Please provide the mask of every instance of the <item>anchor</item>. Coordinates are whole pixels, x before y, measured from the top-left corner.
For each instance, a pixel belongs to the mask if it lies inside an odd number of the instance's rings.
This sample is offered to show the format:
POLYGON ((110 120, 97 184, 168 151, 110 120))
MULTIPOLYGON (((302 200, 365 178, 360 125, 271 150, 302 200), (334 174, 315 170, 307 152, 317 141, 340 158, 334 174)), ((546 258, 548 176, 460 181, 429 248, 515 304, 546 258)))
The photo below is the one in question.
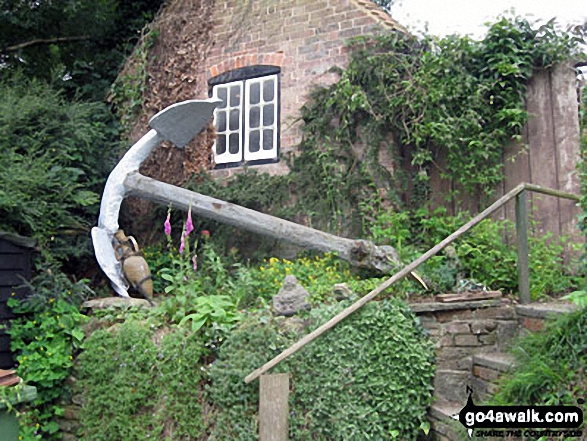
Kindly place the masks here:
MULTIPOLYGON (((96 257, 100 266, 119 296, 128 297, 129 284, 123 275, 122 266, 114 251, 118 244, 115 235, 119 229, 118 220, 121 203, 126 196, 135 196, 165 205, 170 204, 185 211, 191 209, 194 214, 306 248, 324 252, 333 252, 355 266, 374 269, 386 273, 400 266, 397 250, 390 246, 377 246, 368 240, 343 238, 230 203, 149 178, 139 173, 139 167, 160 142, 169 141, 179 148, 183 148, 208 124, 216 107, 222 101, 214 100, 190 100, 172 105, 155 115, 149 122, 151 130, 129 149, 108 177, 101 201, 98 225, 91 232, 96 257)), ((417 274, 412 273, 414 277, 427 287, 417 274)))

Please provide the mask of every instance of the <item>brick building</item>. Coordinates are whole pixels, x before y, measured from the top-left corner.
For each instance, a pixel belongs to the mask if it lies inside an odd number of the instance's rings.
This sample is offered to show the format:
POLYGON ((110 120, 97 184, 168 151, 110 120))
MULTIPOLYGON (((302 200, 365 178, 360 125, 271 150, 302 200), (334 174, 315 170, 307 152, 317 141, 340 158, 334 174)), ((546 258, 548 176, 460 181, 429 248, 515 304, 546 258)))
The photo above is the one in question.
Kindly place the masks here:
POLYGON ((301 139, 300 124, 296 119, 312 88, 331 84, 338 77, 329 71, 332 66, 344 67, 347 62, 346 40, 354 36, 379 34, 404 29, 387 14, 370 0, 227 0, 214 2, 208 19, 211 26, 207 51, 197 67, 197 98, 213 96, 224 101, 215 114, 217 137, 214 149, 216 168, 225 170, 217 174, 228 175, 245 163, 270 173, 283 173, 288 171, 284 161, 279 161, 280 155, 294 149, 301 139))

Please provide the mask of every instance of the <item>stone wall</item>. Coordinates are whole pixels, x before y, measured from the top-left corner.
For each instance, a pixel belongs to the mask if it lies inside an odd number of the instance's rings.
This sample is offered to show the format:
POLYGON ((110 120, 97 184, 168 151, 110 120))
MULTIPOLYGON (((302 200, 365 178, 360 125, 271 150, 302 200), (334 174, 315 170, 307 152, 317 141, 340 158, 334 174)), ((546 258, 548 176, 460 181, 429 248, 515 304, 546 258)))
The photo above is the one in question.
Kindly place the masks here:
MULTIPOLYGON (((436 435, 443 439, 453 439, 453 431, 459 428, 457 423, 453 428, 444 421, 448 415, 461 410, 467 400, 466 386, 471 386, 477 400, 495 391, 493 383, 500 374, 506 371, 512 361, 502 352, 520 332, 533 332, 543 329, 545 320, 550 316, 571 312, 575 307, 567 304, 546 304, 514 305, 507 299, 498 299, 452 303, 442 303, 432 302, 410 304, 412 311, 418 316, 423 327, 429 331, 429 335, 435 345, 436 369, 434 384, 435 406, 439 403, 450 403, 449 411, 440 412, 436 406, 431 409, 430 415, 436 435)), ((79 427, 78 416, 83 400, 82 395, 74 395, 71 400, 63 403, 65 411, 60 423, 64 441, 73 441, 79 438, 77 432, 79 427)), ((69 389, 75 390, 75 378, 71 377, 66 384, 69 389)))
POLYGON ((412 304, 412 309, 419 317, 422 324, 428 330, 435 345, 436 361, 437 365, 434 383, 436 397, 453 402, 467 402, 466 386, 470 384, 470 378, 472 358, 475 354, 502 351, 513 336, 517 335, 518 325, 515 309, 507 300, 500 299, 469 302, 447 303, 432 303, 412 304))

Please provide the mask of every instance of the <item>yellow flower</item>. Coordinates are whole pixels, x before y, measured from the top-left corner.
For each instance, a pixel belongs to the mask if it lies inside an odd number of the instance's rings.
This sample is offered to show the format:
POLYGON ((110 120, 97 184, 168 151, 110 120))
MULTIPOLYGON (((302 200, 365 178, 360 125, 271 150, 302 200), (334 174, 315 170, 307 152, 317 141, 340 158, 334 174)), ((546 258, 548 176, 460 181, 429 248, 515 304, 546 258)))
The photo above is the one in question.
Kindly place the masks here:
POLYGON ((50 298, 49 301, 49 303, 53 303, 55 299, 54 298, 50 298))
POLYGON ((265 269, 262 265, 260 268, 261 271, 265 271, 265 269))

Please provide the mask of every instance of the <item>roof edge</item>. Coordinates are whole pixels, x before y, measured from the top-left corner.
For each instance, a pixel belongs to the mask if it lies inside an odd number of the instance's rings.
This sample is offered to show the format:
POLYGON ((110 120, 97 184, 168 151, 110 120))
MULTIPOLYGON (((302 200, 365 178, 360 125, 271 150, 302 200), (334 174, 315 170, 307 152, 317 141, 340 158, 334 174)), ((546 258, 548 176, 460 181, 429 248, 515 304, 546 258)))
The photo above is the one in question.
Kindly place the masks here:
POLYGON ((349 1, 357 6, 365 12, 368 16, 372 17, 383 25, 387 27, 404 33, 409 34, 409 32, 406 27, 405 27, 395 20, 391 15, 386 12, 380 7, 371 0, 351 0, 349 1))

